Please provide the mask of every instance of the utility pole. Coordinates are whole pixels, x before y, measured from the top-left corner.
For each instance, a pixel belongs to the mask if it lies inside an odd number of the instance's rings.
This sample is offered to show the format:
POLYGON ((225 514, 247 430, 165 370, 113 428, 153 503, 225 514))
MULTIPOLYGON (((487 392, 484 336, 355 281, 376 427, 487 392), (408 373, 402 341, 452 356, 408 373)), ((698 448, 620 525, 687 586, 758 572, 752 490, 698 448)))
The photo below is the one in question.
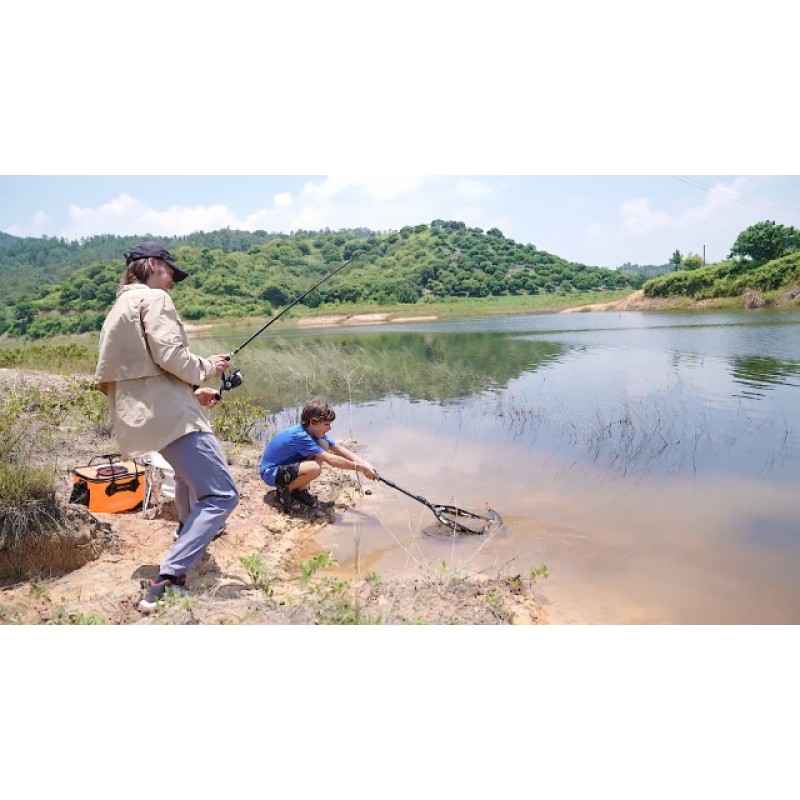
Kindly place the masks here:
POLYGON ((706 245, 703 245, 703 263, 704 267, 706 263, 705 246, 706 245))

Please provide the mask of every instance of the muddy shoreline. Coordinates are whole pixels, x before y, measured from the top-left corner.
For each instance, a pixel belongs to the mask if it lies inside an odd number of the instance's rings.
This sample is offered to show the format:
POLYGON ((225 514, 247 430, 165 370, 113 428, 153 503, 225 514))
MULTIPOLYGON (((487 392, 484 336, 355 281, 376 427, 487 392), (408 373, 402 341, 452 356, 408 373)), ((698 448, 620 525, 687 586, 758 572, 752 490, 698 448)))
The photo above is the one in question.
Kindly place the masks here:
MULTIPOLYGON (((222 443, 240 493, 240 503, 229 518, 225 534, 210 544, 205 555, 188 573, 189 600, 169 604, 162 613, 144 616, 135 609, 141 594, 141 582, 157 574, 160 562, 170 546, 177 521, 173 502, 165 497, 143 515, 140 509, 111 514, 94 513, 67 503, 72 487, 72 470, 97 454, 114 452, 115 441, 94 431, 58 431, 56 492, 64 507, 71 509, 70 520, 59 533, 58 555, 42 556, 32 574, 0 580, 0 624, 65 624, 88 623, 123 624, 376 624, 546 624, 546 609, 527 581, 423 568, 401 578, 373 574, 352 576, 349 580, 335 579, 314 564, 325 556, 315 537, 328 525, 363 502, 362 488, 350 473, 326 468, 314 488, 320 499, 331 504, 327 511, 308 511, 292 517, 275 507, 274 494, 257 476, 261 445, 222 443)), ((20 393, 31 387, 54 393, 62 392, 66 378, 32 370, 0 369, 0 390, 20 393)))

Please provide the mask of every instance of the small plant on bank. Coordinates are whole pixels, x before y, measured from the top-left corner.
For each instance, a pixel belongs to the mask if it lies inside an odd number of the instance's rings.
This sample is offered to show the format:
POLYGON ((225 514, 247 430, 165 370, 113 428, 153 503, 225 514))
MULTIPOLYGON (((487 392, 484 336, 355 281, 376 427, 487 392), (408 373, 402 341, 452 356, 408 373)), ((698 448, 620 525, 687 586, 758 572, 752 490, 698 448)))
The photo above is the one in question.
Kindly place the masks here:
POLYGON ((54 625, 106 625, 110 623, 106 617, 99 615, 71 610, 61 604, 55 608, 48 619, 45 624, 54 625))
POLYGON ((352 585, 346 580, 327 577, 312 585, 311 580, 319 570, 338 564, 329 551, 314 556, 301 564, 302 583, 307 589, 308 604, 318 624, 339 624, 346 625, 377 624, 379 620, 364 613, 358 601, 351 596, 352 585))
POLYGON ((30 593, 35 599, 39 600, 48 599, 48 588, 44 585, 34 582, 32 582, 30 586, 30 593))
POLYGON ((154 621, 167 623, 179 616, 184 612, 188 612, 191 619, 194 619, 192 612, 193 607, 197 601, 197 597, 189 594, 183 594, 176 589, 168 587, 164 593, 163 598, 163 602, 159 603, 151 615, 154 621))
POLYGON ((450 566, 445 560, 441 560, 437 566, 430 572, 426 576, 431 584, 440 586, 446 588, 453 588, 466 584, 467 578, 459 568, 450 566))
POLYGON ((350 596, 351 585, 348 581, 331 578, 326 578, 311 588, 310 595, 312 602, 312 608, 317 624, 350 625, 365 625, 378 624, 380 620, 365 613, 356 599, 350 596))
POLYGON ((266 574, 265 568, 262 559, 258 553, 246 556, 239 557, 239 561, 246 571, 253 585, 264 593, 265 597, 269 598, 273 596, 274 592, 271 581, 266 574))
POLYGON ((302 582, 307 587, 312 578, 318 570, 331 566, 335 566, 338 562, 333 558, 331 552, 325 552, 314 556, 307 561, 301 564, 302 582))
POLYGON ((549 576, 549 571, 546 564, 543 563, 538 566, 531 568, 529 574, 531 585, 535 584, 538 578, 547 579, 549 576))
POLYGON ((485 596, 485 600, 488 604, 494 608, 498 608, 501 604, 501 598, 499 594, 496 589, 491 588, 486 591, 485 596))

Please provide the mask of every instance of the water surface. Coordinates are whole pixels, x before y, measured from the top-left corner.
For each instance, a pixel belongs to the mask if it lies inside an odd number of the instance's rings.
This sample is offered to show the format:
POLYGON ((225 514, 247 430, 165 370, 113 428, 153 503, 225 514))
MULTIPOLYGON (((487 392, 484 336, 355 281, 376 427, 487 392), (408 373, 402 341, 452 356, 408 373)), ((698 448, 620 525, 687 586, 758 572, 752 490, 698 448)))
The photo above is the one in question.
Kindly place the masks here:
MULTIPOLYGON (((322 546, 333 546, 344 574, 393 573, 445 564, 447 569, 528 577, 531 568, 546 563, 551 577, 537 583, 553 622, 608 623, 795 623, 800 621, 800 590, 795 575, 800 564, 800 500, 797 489, 800 460, 800 313, 759 311, 746 313, 592 313, 524 316, 265 334, 249 347, 270 347, 295 338, 392 357, 403 369, 390 391, 344 383, 333 371, 324 389, 339 411, 332 435, 355 440, 378 470, 399 485, 430 500, 480 510, 487 503, 502 514, 506 527, 495 535, 447 541, 427 534, 435 520, 428 509, 385 485, 362 481, 369 493, 320 537, 322 546)), ((247 390, 278 414, 281 425, 293 422, 306 397, 278 401, 264 376, 251 375, 247 390)))

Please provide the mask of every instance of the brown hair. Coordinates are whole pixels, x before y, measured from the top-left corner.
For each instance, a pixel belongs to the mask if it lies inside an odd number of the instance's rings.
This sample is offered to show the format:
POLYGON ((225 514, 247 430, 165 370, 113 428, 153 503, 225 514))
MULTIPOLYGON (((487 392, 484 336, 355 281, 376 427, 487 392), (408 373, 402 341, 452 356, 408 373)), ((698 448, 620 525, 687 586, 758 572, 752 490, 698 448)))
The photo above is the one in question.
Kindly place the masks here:
POLYGON ((336 413, 326 400, 319 398, 313 398, 306 403, 301 412, 301 424, 306 426, 312 422, 321 421, 333 422, 336 417, 336 413))
POLYGON ((147 282, 149 271, 148 262, 150 258, 143 258, 132 261, 127 265, 122 277, 118 288, 131 284, 138 283, 143 284, 147 282))

